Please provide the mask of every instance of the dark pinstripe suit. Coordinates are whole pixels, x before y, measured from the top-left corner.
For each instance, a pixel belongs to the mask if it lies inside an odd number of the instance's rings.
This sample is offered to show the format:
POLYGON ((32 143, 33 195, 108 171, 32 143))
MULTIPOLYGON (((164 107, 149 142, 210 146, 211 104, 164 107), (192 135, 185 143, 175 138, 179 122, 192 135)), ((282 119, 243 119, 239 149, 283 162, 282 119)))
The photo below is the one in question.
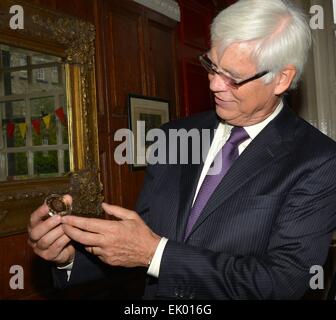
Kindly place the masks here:
MULTIPOLYGON (((186 242, 182 240, 190 208, 201 170, 203 165, 156 165, 148 167, 145 183, 137 204, 137 210, 154 232, 169 239, 162 257, 159 279, 148 279, 144 298, 248 299, 291 299, 300 298, 308 287, 310 277, 309 270, 312 265, 324 265, 332 232, 336 227, 336 143, 296 116, 285 106, 281 113, 262 130, 236 161, 211 197, 186 242)), ((188 119, 175 121, 163 128, 189 129, 216 128, 218 121, 213 111, 188 119)), ((83 277, 78 263, 73 271, 72 282, 83 277)))

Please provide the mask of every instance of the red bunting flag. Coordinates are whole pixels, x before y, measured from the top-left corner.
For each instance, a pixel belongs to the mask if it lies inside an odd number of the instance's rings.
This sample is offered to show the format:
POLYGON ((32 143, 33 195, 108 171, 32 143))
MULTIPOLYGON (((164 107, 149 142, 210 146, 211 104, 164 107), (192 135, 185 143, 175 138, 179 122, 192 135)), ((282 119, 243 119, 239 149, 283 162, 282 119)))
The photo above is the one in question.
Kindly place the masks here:
POLYGON ((9 138, 13 138, 14 135, 15 125, 12 121, 9 121, 7 124, 7 134, 9 138))
POLYGON ((63 107, 59 107, 59 108, 55 110, 55 113, 60 120, 63 125, 67 124, 66 123, 65 116, 64 112, 63 107))
POLYGON ((35 119, 33 120, 32 121, 32 125, 37 135, 40 135, 41 123, 41 119, 35 119))

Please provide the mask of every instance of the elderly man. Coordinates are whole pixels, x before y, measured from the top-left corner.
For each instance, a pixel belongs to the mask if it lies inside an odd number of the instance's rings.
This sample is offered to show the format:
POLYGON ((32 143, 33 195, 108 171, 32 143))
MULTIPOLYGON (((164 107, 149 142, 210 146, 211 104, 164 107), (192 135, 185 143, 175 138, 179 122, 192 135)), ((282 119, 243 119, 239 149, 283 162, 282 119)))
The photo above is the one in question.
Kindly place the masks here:
POLYGON ((103 203, 103 210, 119 219, 115 221, 66 216, 43 220, 48 210, 45 204, 32 214, 29 228, 30 242, 36 254, 59 265, 54 275, 68 272, 68 284, 76 283, 109 274, 113 266, 146 267, 148 276, 144 298, 233 299, 300 299, 309 287, 310 267, 324 264, 336 221, 336 143, 294 114, 282 99, 284 93, 295 86, 301 75, 311 42, 310 30, 300 9, 280 0, 242 0, 221 12, 211 25, 212 46, 210 51, 200 57, 201 62, 209 74, 210 88, 215 98, 216 110, 166 124, 163 128, 167 133, 171 129, 216 129, 205 160, 202 164, 148 165, 145 181, 135 212, 103 203), (221 170, 215 174, 208 174, 211 164, 221 158, 221 170), (76 251, 70 239, 78 243, 76 251))

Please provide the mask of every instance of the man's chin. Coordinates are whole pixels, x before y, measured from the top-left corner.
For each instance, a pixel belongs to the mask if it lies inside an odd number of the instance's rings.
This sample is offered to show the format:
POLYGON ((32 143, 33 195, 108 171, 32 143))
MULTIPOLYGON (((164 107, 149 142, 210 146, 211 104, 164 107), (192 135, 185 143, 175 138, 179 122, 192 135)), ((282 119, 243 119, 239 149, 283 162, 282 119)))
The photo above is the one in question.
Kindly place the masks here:
POLYGON ((233 117, 233 113, 231 109, 231 108, 226 107, 222 105, 216 104, 216 112, 219 117, 224 120, 228 120, 233 117))
POLYGON ((227 109, 220 107, 217 104, 216 107, 216 113, 218 116, 220 118, 226 122, 226 123, 231 125, 234 126, 244 126, 244 121, 242 121, 241 117, 238 116, 237 113, 227 109))

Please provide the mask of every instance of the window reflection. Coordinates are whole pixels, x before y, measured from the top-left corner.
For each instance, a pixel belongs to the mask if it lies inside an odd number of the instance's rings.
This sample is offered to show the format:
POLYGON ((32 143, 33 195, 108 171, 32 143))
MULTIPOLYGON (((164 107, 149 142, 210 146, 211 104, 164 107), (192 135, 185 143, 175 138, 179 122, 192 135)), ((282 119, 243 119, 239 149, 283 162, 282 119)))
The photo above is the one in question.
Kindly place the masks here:
POLYGON ((0 44, 0 166, 0 181, 16 179, 23 179, 40 177, 59 176, 69 172, 69 155, 66 100, 64 84, 64 69, 61 58, 15 47, 0 44))

